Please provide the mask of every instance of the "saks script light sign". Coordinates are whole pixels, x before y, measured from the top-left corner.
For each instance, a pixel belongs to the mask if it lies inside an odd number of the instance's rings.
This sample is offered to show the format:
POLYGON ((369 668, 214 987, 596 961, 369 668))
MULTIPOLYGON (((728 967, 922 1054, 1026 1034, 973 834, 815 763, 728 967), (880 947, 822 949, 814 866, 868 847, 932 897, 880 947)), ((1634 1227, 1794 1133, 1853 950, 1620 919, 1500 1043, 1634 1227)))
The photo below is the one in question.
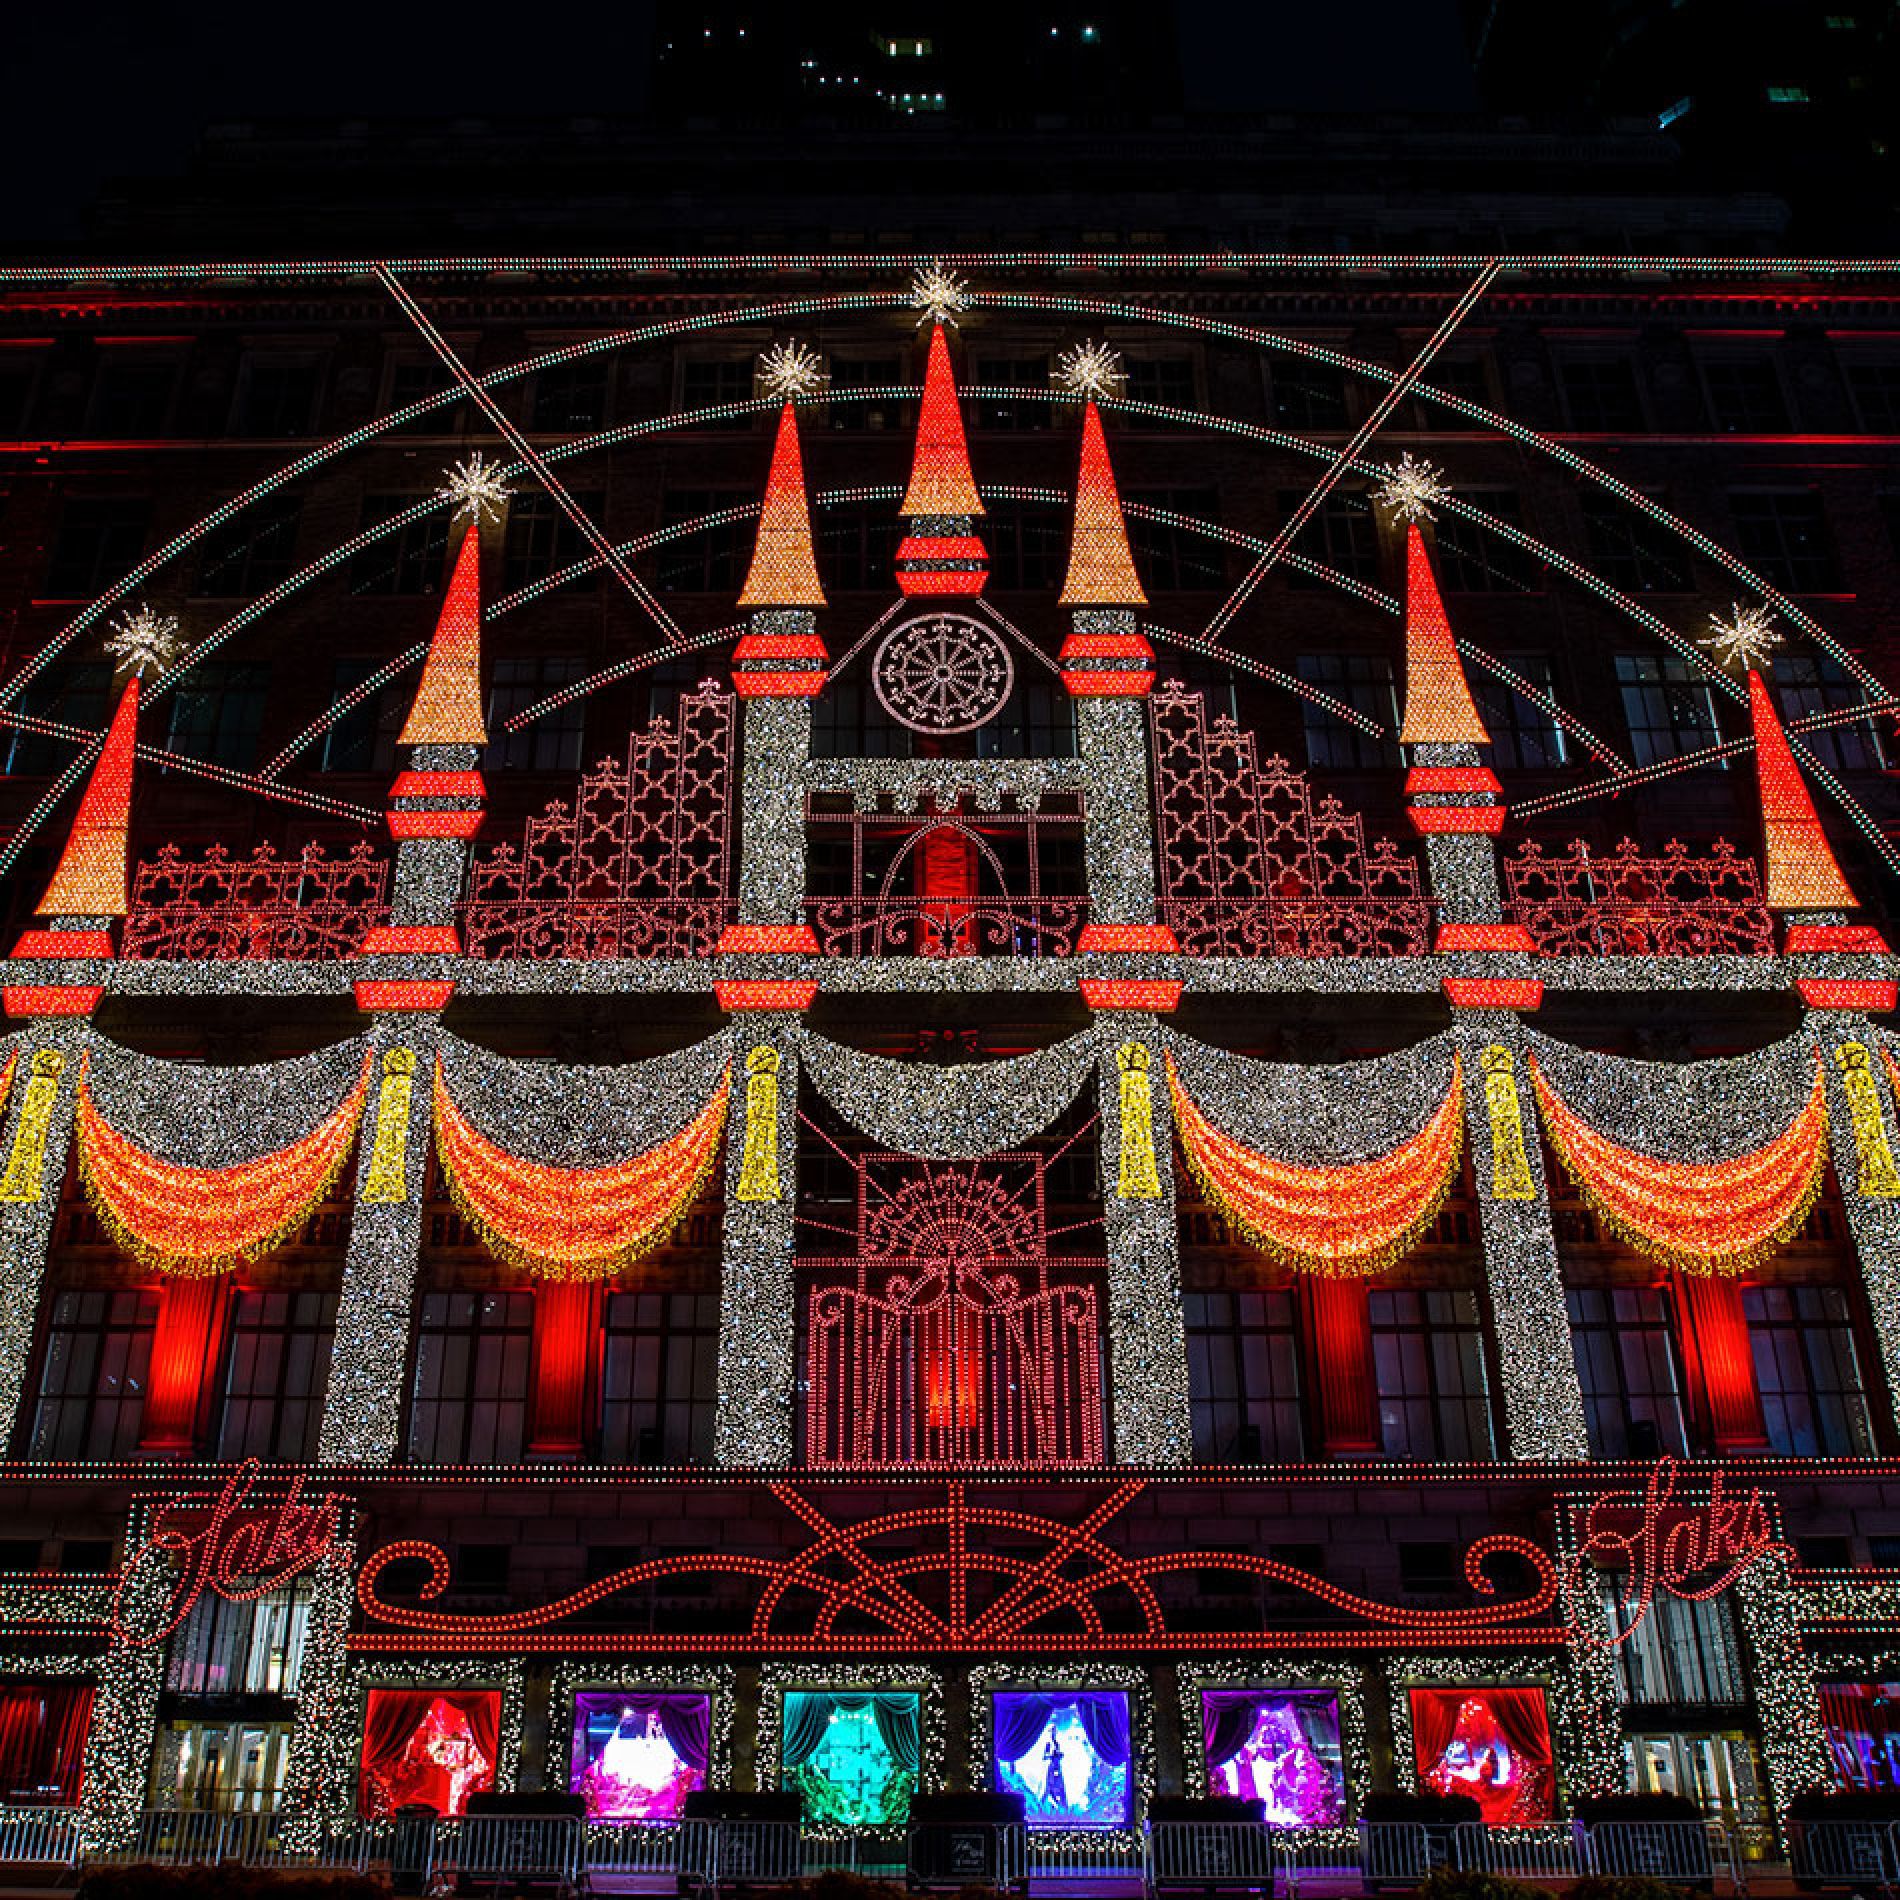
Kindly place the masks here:
POLYGON ((115 1640, 129 1647, 145 1647, 163 1641, 183 1622, 207 1589, 228 1601, 255 1600, 325 1562, 348 1560, 342 1529, 344 1499, 328 1491, 318 1500, 305 1500, 302 1475, 295 1476, 280 1496, 252 1501, 260 1466, 254 1458, 236 1469, 219 1493, 188 1493, 167 1501, 154 1513, 146 1541, 126 1557, 114 1596, 112 1622, 115 1640), (151 1579, 151 1600, 144 1601, 146 1579, 151 1579))
POLYGON ((1584 1643, 1613 1646, 1629 1639, 1648 1618, 1658 1591, 1687 1600, 1707 1600, 1729 1588, 1758 1558, 1786 1547, 1776 1542, 1770 1510, 1759 1487, 1731 1496, 1719 1469, 1711 1476, 1706 1500, 1698 1503, 1677 1499, 1680 1470, 1674 1459, 1662 1459, 1654 1466, 1644 1491, 1609 1492, 1593 1499, 1581 1518, 1581 1540, 1571 1568, 1573 1602, 1581 1603, 1583 1588, 1591 1582, 1586 1565, 1621 1573, 1609 1637, 1579 1629, 1573 1633, 1584 1643))

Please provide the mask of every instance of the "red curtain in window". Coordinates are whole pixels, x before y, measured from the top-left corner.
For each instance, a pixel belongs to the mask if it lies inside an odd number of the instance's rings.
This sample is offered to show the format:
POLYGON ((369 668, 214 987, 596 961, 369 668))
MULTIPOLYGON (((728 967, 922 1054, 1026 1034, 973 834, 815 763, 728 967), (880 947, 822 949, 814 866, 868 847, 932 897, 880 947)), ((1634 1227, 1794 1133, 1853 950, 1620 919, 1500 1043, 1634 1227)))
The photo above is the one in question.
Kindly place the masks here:
POLYGON ((914 851, 918 894, 924 900, 950 900, 938 903, 926 902, 921 909, 917 948, 922 954, 938 956, 974 955, 975 945, 969 907, 977 895, 978 868, 976 843, 968 834, 947 826, 937 826, 925 834, 914 851))
POLYGON ((215 1377, 229 1301, 229 1282, 217 1277, 168 1278, 159 1290, 159 1308, 149 1368, 149 1381, 139 1444, 142 1453, 187 1457, 194 1448, 203 1396, 215 1377))
POLYGON ((1363 1279, 1301 1274, 1298 1285, 1314 1385, 1317 1394, 1321 1442, 1327 1456, 1372 1452, 1379 1450, 1368 1285, 1363 1279))
POLYGON ((1434 1793, 1467 1795, 1477 1801, 1487 1825, 1529 1825, 1549 1820, 1555 1810, 1553 1757, 1544 1692, 1538 1687, 1485 1686, 1481 1688, 1413 1689, 1410 1694, 1418 1785, 1434 1793))
POLYGON ((91 1684, 63 1682, 50 1684, 14 1684, 0 1687, 0 1801, 77 1803, 82 1791, 84 1749, 95 1693, 91 1684))
POLYGON ((578 1457, 583 1447, 588 1400, 600 1343, 600 1286, 593 1282, 549 1281, 536 1286, 533 1295, 533 1373, 530 1450, 542 1456, 578 1457))
POLYGON ((494 1787, 499 1738, 500 1693, 486 1690, 415 1690, 371 1689, 367 1700, 359 1796, 362 1812, 375 1819, 406 1805, 426 1805, 445 1815, 464 1813, 469 1796, 494 1787))
POLYGON ((1719 1451, 1759 1448, 1767 1443, 1750 1337, 1739 1285, 1732 1279, 1680 1273, 1675 1276, 1683 1326, 1685 1354, 1701 1397, 1714 1448, 1719 1451))

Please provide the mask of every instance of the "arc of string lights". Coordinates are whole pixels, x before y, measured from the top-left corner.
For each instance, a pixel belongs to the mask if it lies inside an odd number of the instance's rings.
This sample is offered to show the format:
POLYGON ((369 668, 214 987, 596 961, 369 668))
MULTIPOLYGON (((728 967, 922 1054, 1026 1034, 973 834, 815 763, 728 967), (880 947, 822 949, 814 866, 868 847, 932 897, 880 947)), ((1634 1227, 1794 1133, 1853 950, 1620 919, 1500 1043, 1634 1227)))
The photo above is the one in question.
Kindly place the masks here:
POLYGON ((274 780, 306 747, 325 734, 331 727, 412 666, 418 665, 427 654, 429 643, 423 640, 412 645, 334 701, 319 718, 297 735, 259 771, 260 779, 274 780))
POLYGON ((1304 526, 1311 519, 1348 468, 1356 465, 1356 458, 1494 281, 1499 268, 1495 260, 1488 263, 1427 339, 1403 372, 1396 378, 1282 526, 1254 564, 1204 628, 1202 638, 1216 642, 1304 526))

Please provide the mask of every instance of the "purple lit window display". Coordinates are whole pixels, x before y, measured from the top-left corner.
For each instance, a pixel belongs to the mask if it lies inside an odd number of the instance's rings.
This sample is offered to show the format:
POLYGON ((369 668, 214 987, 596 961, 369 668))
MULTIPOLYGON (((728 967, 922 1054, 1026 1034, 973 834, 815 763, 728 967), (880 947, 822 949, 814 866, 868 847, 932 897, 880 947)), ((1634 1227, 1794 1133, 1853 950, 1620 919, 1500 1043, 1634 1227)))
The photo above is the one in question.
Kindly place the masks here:
POLYGON ((679 1818, 687 1794, 705 1787, 711 1727, 711 1700, 706 1694, 608 1690, 583 1692, 576 1696, 570 1778, 571 1791, 585 1797, 588 1819, 613 1822, 669 1822, 679 1818))
POLYGON ((1839 1787, 1846 1790, 1885 1791, 1900 1789, 1900 1683, 1824 1683, 1819 1690, 1823 1721, 1839 1787))
POLYGON ((1262 1801, 1267 1824, 1294 1827, 1338 1825, 1345 1817, 1338 1697, 1327 1691, 1204 1690, 1202 1716, 1210 1793, 1262 1801))
POLYGON ((1125 1692, 999 1691, 993 1698, 993 1776, 997 1791, 1023 1795, 1029 1829, 1126 1827, 1130 1819, 1131 1750, 1129 1702, 1125 1692))

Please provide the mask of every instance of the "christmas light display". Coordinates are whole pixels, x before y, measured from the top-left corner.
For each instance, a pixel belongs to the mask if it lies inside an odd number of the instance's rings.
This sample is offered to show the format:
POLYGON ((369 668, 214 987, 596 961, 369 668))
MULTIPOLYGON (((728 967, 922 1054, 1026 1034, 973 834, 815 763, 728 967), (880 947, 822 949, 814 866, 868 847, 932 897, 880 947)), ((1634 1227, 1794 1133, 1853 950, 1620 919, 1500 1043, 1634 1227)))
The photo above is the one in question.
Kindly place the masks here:
POLYGON ((127 843, 140 686, 136 672, 123 689, 55 871, 35 914, 39 917, 123 918, 127 909, 127 843))
POLYGON ((766 1670, 759 1703, 758 1768, 760 1786, 797 1790, 803 1798, 805 1829, 822 1837, 848 1830, 900 1828, 908 1817, 912 1794, 934 1791, 941 1783, 944 1724, 942 1684, 935 1672, 901 1667, 852 1672, 834 1669, 766 1670))
MULTIPOLYGON (((31 1057, 28 1083, 22 1094, 14 1125, 14 1135, 4 1175, 0 1175, 0 1203, 37 1204, 42 1200, 47 1145, 53 1117, 60 1094, 60 1079, 66 1066, 66 1056, 58 1049, 39 1049, 31 1057)), ((9 1076, 17 1052, 9 1056, 9 1076)))
POLYGON ((991 1776, 996 1791, 1023 1797, 1028 1828, 1037 1834, 1056 1829, 1096 1830, 1126 1827, 1131 1819, 1132 1747, 1129 1694, 1123 1691, 1055 1688, 1044 1692, 1013 1690, 994 1692, 991 1698, 991 1776))
POLYGON ((1268 1824, 1318 1830, 1348 1825, 1371 1779, 1366 1723, 1366 1671, 1349 1660, 1316 1657, 1276 1659, 1270 1674, 1251 1674, 1244 1663, 1182 1662, 1176 1673, 1182 1720, 1188 1787, 1193 1792, 1263 1800, 1268 1824), (1287 1708, 1305 1748, 1284 1725, 1270 1722, 1261 1738, 1267 1772, 1253 1771, 1258 1791, 1238 1789, 1239 1773, 1224 1771, 1260 1728, 1259 1712, 1287 1708), (1332 1818, 1276 1819, 1270 1796, 1291 1794, 1297 1788, 1321 1796, 1314 1805, 1332 1818), (1308 1748, 1319 1763, 1322 1781, 1314 1784, 1305 1760, 1308 1748), (1295 1773, 1271 1773, 1276 1760, 1295 1773))
POLYGON ((477 529, 490 519, 500 519, 513 492, 506 486, 500 466, 485 460, 482 451, 478 450, 446 471, 444 485, 437 493, 437 500, 450 502, 453 514, 468 514, 470 528, 477 529))
POLYGON ((584 1797, 589 1821, 666 1823, 680 1818, 687 1795, 707 1785, 712 1722, 710 1697, 704 1694, 643 1691, 631 1687, 581 1692, 575 1697, 569 1790, 584 1797))
POLYGON ((1541 1688, 1493 1686, 1470 1689, 1411 1689, 1410 1696, 1416 1769, 1420 1787, 1439 1794, 1465 1795, 1476 1801, 1488 1826, 1533 1826, 1551 1819, 1555 1808, 1555 1774, 1549 1726, 1541 1688))
POLYGON ((1837 866, 1759 670, 1751 668, 1748 675, 1749 700, 1754 732, 1764 828, 1768 905, 1775 910, 1851 910, 1858 902, 1837 866))
POLYGON ((1402 744, 1433 745, 1488 745, 1490 737, 1473 703, 1418 523, 1412 518, 1406 528, 1407 578, 1405 708, 1399 737, 1402 744))
POLYGON ((482 713, 480 658, 479 526, 473 519, 465 529, 417 691, 397 742, 402 746, 477 745, 486 743, 487 733, 482 713))
POLYGON ((1412 526, 1432 518, 1434 511, 1451 497, 1452 491, 1441 470, 1427 459, 1416 459, 1407 451, 1384 467, 1373 496, 1380 506, 1412 526))
POLYGON ((1081 457, 1067 575, 1059 600, 1063 606, 1141 606, 1147 601, 1136 574, 1098 407, 1092 395, 1085 405, 1081 457))
POLYGON ((926 324, 955 326, 957 317, 967 308, 969 301, 968 284, 938 258, 917 267, 909 289, 909 305, 920 312, 917 328, 926 324))
POLYGON ((1870 1053, 1863 1043, 1848 1041, 1835 1046, 1834 1058, 1849 1106, 1856 1159, 1854 1175, 1856 1192, 1864 1199, 1885 1200, 1900 1198, 1900 1175, 1889 1138, 1881 1091, 1873 1071, 1870 1053))
POLYGON ((1325 1691, 1202 1690, 1200 1712, 1209 1793, 1260 1803, 1268 1826, 1309 1828, 1337 1826, 1345 1817, 1345 1787, 1341 1760, 1339 1696, 1325 1691))
POLYGON ((138 607, 112 623, 112 632, 102 643, 102 649, 120 669, 129 671, 135 678, 142 677, 147 669, 161 669, 171 660, 179 644, 179 623, 176 617, 160 615, 143 602, 138 607))
POLYGON ((743 608, 766 607, 824 606, 825 596, 816 571, 795 412, 790 394, 785 395, 752 560, 737 604, 743 608))
POLYGON ((438 1691, 371 1688, 367 1696, 362 1769, 362 1812, 372 1818, 389 1817, 405 1806, 426 1806, 447 1817, 465 1813, 470 1795, 486 1793, 495 1786, 501 1699, 498 1691, 438 1691))
POLYGON ((828 380, 821 356, 795 340, 776 343, 760 355, 757 370, 757 384, 762 395, 788 403, 818 394, 828 380))

